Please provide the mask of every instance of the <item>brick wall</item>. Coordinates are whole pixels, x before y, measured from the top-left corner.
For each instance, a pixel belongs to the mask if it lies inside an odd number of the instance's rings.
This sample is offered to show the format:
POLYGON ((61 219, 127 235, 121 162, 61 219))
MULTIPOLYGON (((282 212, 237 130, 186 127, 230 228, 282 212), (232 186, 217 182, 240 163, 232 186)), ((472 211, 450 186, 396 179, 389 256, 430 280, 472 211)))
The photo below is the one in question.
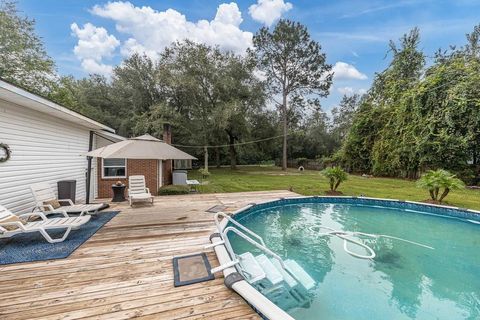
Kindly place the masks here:
MULTIPOLYGON (((152 195, 157 195, 158 189, 158 160, 147 160, 131 159, 127 159, 127 176, 136 175, 145 175, 146 185, 149 188, 152 195)), ((98 158, 97 162, 98 168, 97 172, 98 186, 98 198, 113 198, 113 192, 111 187, 116 181, 120 181, 125 184, 128 189, 128 178, 112 178, 102 179, 102 172, 103 169, 102 164, 102 159, 98 158)), ((127 196, 127 192, 125 190, 125 196, 127 196)))

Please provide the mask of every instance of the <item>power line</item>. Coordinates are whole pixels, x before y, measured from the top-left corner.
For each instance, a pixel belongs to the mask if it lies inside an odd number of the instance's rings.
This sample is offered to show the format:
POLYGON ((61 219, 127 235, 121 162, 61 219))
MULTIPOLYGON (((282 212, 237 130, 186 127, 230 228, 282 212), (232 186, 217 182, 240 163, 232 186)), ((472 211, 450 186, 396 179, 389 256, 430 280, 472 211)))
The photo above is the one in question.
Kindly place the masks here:
POLYGON ((260 142, 272 140, 289 135, 290 134, 285 134, 287 135, 280 135, 267 138, 250 141, 236 143, 232 144, 214 145, 188 145, 172 144, 173 146, 187 148, 216 148, 234 146, 253 144, 260 142))

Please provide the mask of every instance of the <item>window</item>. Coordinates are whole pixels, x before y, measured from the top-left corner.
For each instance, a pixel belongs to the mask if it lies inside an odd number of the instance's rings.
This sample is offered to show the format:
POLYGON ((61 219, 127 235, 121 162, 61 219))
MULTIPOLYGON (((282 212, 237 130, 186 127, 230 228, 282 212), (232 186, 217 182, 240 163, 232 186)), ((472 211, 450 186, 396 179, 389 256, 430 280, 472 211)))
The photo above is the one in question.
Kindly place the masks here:
POLYGON ((126 159, 103 159, 103 178, 125 178, 126 176, 126 159))
POLYGON ((188 169, 192 169, 192 161, 189 159, 177 159, 175 160, 174 161, 174 169, 181 169, 185 170, 188 169))

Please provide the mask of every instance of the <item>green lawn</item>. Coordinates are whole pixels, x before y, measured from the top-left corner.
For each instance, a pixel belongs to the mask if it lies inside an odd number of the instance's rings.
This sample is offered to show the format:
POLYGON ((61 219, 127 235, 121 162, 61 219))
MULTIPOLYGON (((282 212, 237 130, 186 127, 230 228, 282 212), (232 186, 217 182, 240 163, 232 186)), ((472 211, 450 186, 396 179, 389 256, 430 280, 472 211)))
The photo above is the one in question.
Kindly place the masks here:
MULTIPOLYGON (((239 166, 237 170, 231 170, 226 168, 210 169, 211 175, 199 188, 200 193, 252 191, 290 189, 303 195, 323 195, 328 188, 327 180, 317 171, 306 171, 302 172, 292 169, 285 172, 276 167, 246 166, 239 166)), ((372 197, 419 201, 428 199, 428 191, 417 188, 414 182, 400 179, 384 178, 365 178, 358 176, 351 175, 338 189, 346 195, 362 195, 372 197)), ((470 190, 466 189, 451 192, 446 199, 446 204, 480 210, 480 190, 470 190)), ((201 178, 196 170, 189 173, 189 179, 197 179, 201 182, 201 178)))

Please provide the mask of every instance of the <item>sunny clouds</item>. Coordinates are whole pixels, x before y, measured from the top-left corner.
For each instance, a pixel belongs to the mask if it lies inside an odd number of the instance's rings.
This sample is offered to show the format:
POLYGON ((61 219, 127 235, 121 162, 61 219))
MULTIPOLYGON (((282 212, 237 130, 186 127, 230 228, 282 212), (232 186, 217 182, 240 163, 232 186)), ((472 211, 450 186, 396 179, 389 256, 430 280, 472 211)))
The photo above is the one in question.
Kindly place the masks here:
MULTIPOLYGON (((70 26, 71 34, 76 40, 76 44, 73 49, 74 54, 84 72, 88 74, 98 74, 110 77, 116 64, 123 59, 135 53, 145 54, 154 60, 158 58, 163 49, 173 42, 188 39, 193 41, 210 45, 217 45, 224 50, 229 50, 242 55, 253 45, 252 41, 255 30, 262 26, 271 27, 280 19, 293 10, 295 4, 282 0, 258 0, 247 5, 243 4, 244 13, 236 2, 223 3, 217 6, 212 13, 212 18, 188 19, 186 14, 179 9, 167 8, 163 10, 158 10, 148 5, 137 5, 127 1, 119 1, 95 4, 88 9, 91 20, 95 20, 95 24, 89 22, 82 24, 73 21, 70 26), (249 31, 243 26, 245 17, 254 25, 249 31), (114 28, 101 25, 103 20, 107 26, 113 23, 114 28)), ((332 63, 334 76, 334 86, 331 92, 334 96, 341 94, 351 95, 355 93, 365 93, 367 75, 350 62, 337 61, 332 63)))

